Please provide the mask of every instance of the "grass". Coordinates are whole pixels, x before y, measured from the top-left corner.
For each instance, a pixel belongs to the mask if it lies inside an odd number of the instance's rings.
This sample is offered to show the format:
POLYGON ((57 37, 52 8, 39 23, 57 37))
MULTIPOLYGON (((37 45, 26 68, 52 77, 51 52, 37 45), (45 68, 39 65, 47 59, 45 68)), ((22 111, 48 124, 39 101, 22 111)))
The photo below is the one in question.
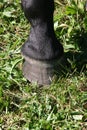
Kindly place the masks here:
POLYGON ((78 0, 82 4, 80 9, 77 4, 72 2, 76 0, 64 1, 65 3, 60 2, 56 1, 56 7, 54 15, 54 22, 55 32, 57 36, 60 40, 64 47, 65 55, 68 62, 69 66, 64 68, 64 71, 60 77, 53 81, 50 87, 39 88, 37 84, 31 84, 23 77, 22 72, 22 67, 23 59, 20 53, 21 47, 24 42, 27 38, 29 33, 29 29, 30 27, 28 23, 25 18, 20 5, 20 1, 16 0, 2 0, 0 3, 0 17, 1 15, 0 24, 0 130, 86 130, 87 128, 87 34, 87 18, 86 14, 87 14, 83 8, 84 3, 78 0), (75 10, 74 6, 77 6, 77 10, 75 10))

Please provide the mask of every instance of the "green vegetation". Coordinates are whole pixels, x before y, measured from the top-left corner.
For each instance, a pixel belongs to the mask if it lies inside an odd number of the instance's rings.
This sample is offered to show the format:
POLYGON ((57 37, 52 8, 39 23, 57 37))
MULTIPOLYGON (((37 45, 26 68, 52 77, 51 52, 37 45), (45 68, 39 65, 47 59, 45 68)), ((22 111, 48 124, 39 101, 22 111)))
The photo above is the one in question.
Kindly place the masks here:
POLYGON ((57 36, 60 40, 64 47, 65 56, 69 65, 65 67, 63 72, 61 76, 54 81, 53 82, 50 87, 46 87, 40 88, 35 84, 31 84, 26 81, 22 74, 22 67, 23 59, 20 52, 22 45, 27 38, 28 37, 29 29, 30 28, 28 22, 25 17, 21 9, 20 0, 1 0, 0 3, 0 61, 0 130, 87 130, 87 9, 85 5, 85 0, 63 0, 61 1, 55 0, 55 4, 54 21, 55 32, 57 36))

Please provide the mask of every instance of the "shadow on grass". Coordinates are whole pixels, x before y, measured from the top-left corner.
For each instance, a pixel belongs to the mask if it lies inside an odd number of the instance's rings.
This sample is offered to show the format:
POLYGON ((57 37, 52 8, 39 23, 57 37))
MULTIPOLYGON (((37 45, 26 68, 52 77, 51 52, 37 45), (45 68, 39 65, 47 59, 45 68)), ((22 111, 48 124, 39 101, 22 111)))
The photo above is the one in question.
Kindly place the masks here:
POLYGON ((65 54, 65 58, 68 59, 67 61, 69 69, 72 70, 76 69, 76 70, 78 73, 83 72, 87 73, 86 72, 87 66, 87 32, 81 31, 83 32, 76 32, 76 33, 72 39, 70 39, 74 42, 72 43, 75 43, 75 47, 76 45, 79 49, 79 51, 75 51, 73 50, 66 53, 65 54))

